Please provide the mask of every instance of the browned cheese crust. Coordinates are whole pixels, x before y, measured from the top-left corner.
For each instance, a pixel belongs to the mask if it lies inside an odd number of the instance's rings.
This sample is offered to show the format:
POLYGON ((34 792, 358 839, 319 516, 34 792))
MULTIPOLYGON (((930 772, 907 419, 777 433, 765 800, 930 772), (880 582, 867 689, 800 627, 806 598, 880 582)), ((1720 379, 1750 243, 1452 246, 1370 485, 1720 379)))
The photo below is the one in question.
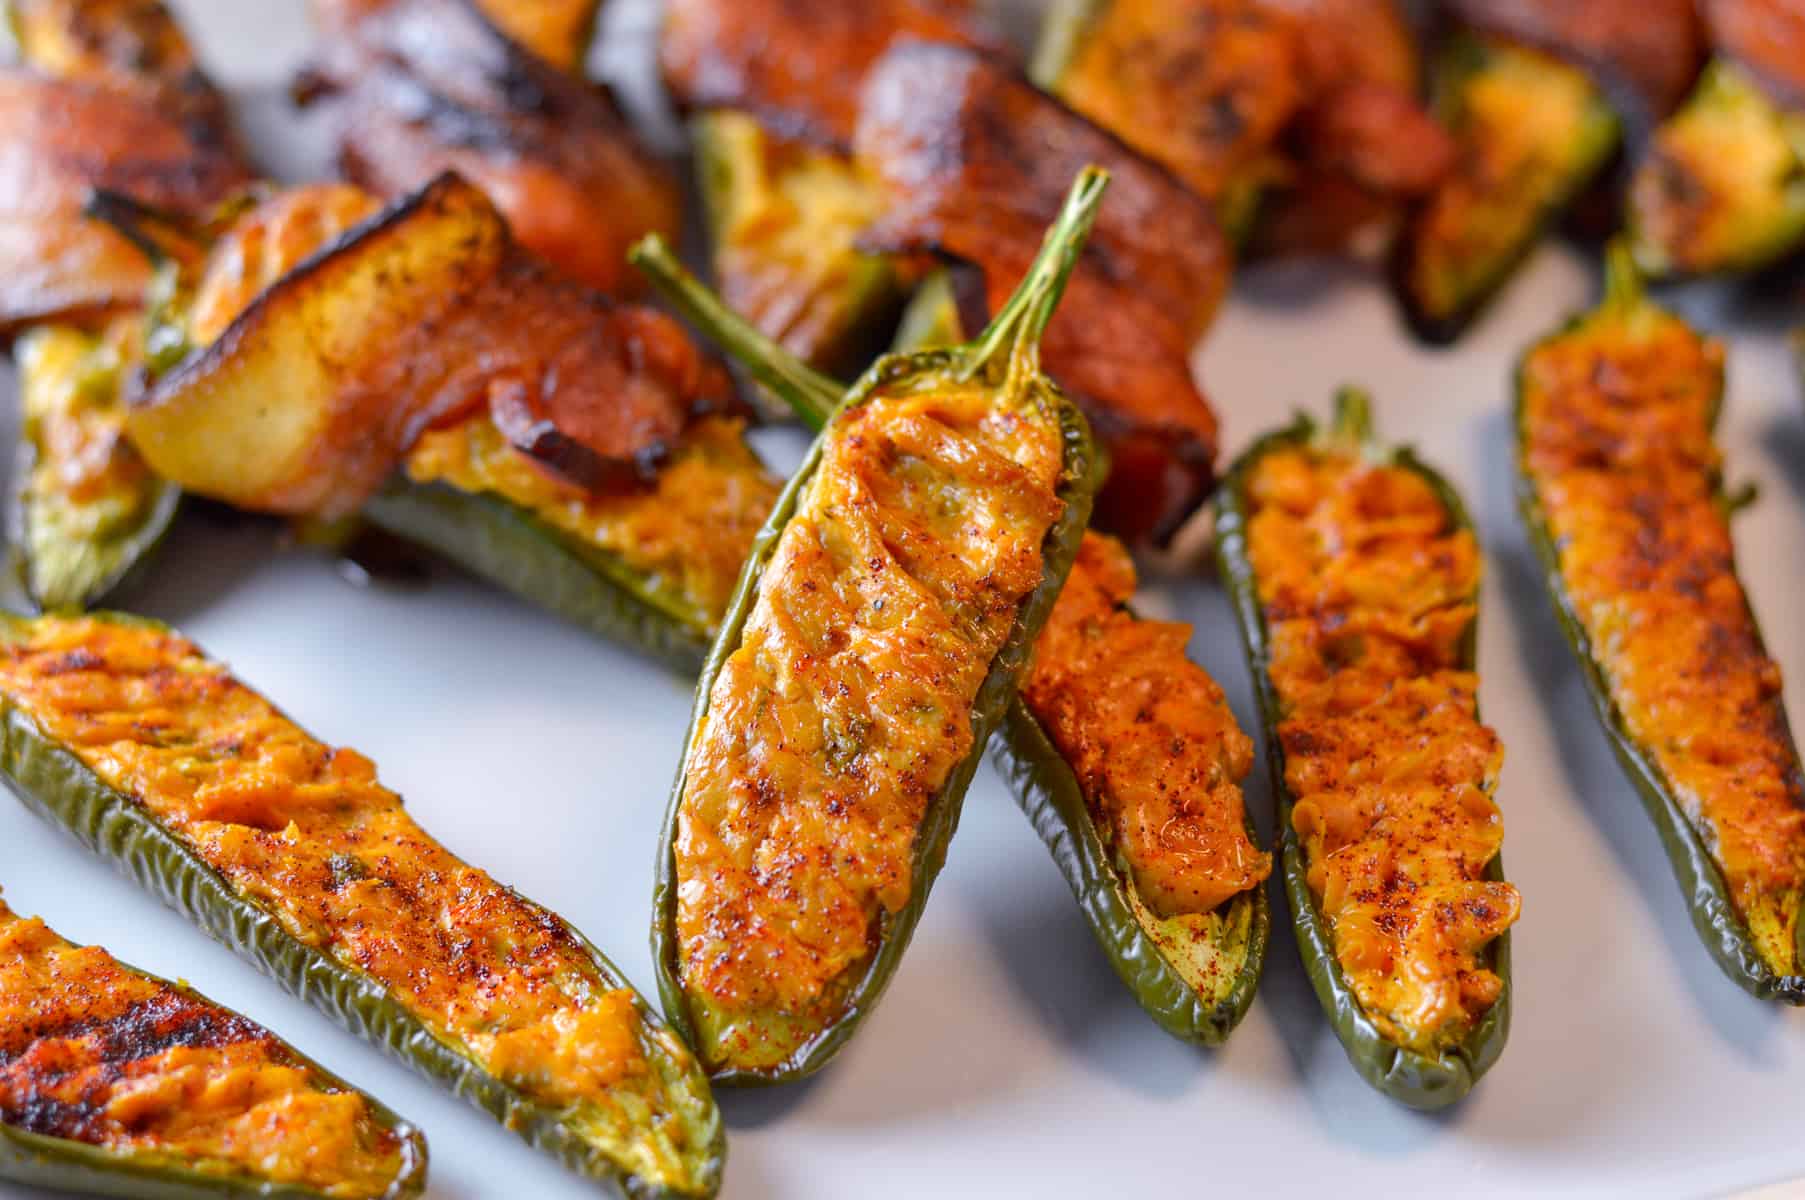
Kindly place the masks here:
POLYGON ((1480 555, 1473 533, 1456 527, 1442 497, 1414 470, 1368 462, 1355 451, 1295 448, 1263 454, 1247 484, 1250 554, 1271 646, 1268 673, 1281 707, 1276 735, 1284 751, 1285 785, 1293 796, 1292 825, 1303 846, 1309 886, 1327 922, 1337 960, 1361 1004, 1390 1039, 1426 1050, 1459 1041, 1502 994, 1503 980, 1486 965, 1486 946, 1516 920, 1520 899, 1514 886, 1484 878, 1503 841, 1502 820, 1492 795, 1504 752, 1498 738, 1477 716, 1478 677, 1461 663, 1476 616, 1480 555))
POLYGON ((685 766, 675 842, 679 967, 684 987, 729 1015, 799 1015, 821 1024, 835 1017, 858 968, 876 948, 884 920, 912 899, 914 843, 931 801, 972 749, 972 708, 1025 598, 1042 583, 1042 542, 1059 514, 1063 448, 1056 420, 1043 410, 1000 410, 990 391, 956 390, 881 395, 835 420, 819 467, 764 572, 739 642, 714 681, 685 766))
POLYGON ((127 969, 98 947, 73 946, 36 919, 21 918, 0 903, 0 1123, 21 1131, 102 1148, 125 1158, 170 1159, 201 1175, 253 1177, 349 1200, 382 1197, 404 1166, 402 1140, 379 1121, 366 1100, 320 1076, 267 1030, 188 991, 127 969))
POLYGON ((1087 532, 1072 572, 1039 641, 1020 695, 1081 783, 1103 841, 1126 865, 1142 901, 1160 918, 1207 913, 1265 881, 1272 859, 1249 840, 1241 783, 1252 767, 1253 743, 1239 727, 1217 683, 1185 654, 1193 632, 1189 625, 1141 619, 1126 607, 1137 586, 1133 563, 1119 541, 1087 532))

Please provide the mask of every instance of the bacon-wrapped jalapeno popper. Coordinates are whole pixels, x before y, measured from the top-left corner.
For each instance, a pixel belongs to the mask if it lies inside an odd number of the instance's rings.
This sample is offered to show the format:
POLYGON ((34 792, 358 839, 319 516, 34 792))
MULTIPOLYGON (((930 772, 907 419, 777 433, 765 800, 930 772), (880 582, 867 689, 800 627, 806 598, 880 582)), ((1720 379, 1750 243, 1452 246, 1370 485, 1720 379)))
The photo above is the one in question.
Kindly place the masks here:
POLYGON ((1658 129, 1631 182, 1625 217, 1637 262, 1644 271, 1665 277, 1753 271, 1778 261, 1805 245, 1805 10, 1786 0, 1708 0, 1703 7, 1715 56, 1684 105, 1658 129))
POLYGON ((1552 225, 1598 177, 1626 140, 1633 146, 1677 103, 1696 72, 1701 52, 1691 0, 1613 0, 1575 5, 1561 0, 1460 0, 1452 6, 1462 25, 1440 50, 1435 79, 1435 107, 1459 145, 1455 167, 1414 216, 1398 248, 1394 278, 1405 313, 1418 333, 1432 342, 1451 342, 1460 336, 1552 225))

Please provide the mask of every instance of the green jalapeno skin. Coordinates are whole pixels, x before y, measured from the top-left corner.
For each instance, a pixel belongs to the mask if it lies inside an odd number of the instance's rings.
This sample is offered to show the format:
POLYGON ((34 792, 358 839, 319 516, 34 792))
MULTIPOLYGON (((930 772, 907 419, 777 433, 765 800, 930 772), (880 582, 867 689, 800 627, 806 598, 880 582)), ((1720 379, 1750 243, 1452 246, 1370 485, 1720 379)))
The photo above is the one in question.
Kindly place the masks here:
MULTIPOLYGON (((1240 947, 1240 969, 1206 989, 1202 972, 1187 972, 1182 957, 1163 950, 1159 919, 1137 901, 1100 837, 1076 774, 1018 695, 1011 702, 991 755, 1011 785, 1019 803, 1066 878, 1101 948, 1137 1000, 1159 1026, 1181 1040, 1203 1045, 1220 1045, 1249 1009, 1263 968, 1270 927, 1269 905, 1264 887, 1235 898, 1223 922, 1240 947)), ((788 403, 805 425, 819 433, 830 419, 843 388, 767 342, 756 355, 772 372, 764 378, 770 390, 788 403)), ((924 284, 905 317, 896 349, 903 352, 958 344, 966 339, 947 274, 939 271, 924 284)), ((702 327, 717 327, 734 322, 672 258, 664 256, 642 263, 673 305, 702 327)), ((736 335, 750 343, 759 336, 743 324, 736 335)), ((1232 960, 1236 946, 1212 946, 1232 960)), ((1247 832, 1259 842, 1250 818, 1247 832)), ((1178 936, 1196 938, 1189 929, 1178 936)))
MULTIPOLYGON (((1270 930, 1270 910, 1264 883, 1230 901, 1222 917, 1230 943, 1212 947, 1229 960, 1240 949, 1240 966, 1222 983, 1206 991, 1203 976, 1186 970, 1182 957, 1168 952, 1157 933, 1159 919, 1135 900, 1132 883, 1115 863, 1102 839, 1077 775, 1025 703, 1018 699, 1011 707, 992 756, 1011 786, 1017 801, 1067 881, 1101 949, 1142 1008, 1163 1030, 1182 1041, 1211 1047, 1223 1044, 1250 1008, 1264 965, 1270 930)), ((1172 942, 1195 936, 1186 930, 1172 935, 1172 942)), ((1258 845, 1257 831, 1248 819, 1248 836, 1258 845)))
MULTIPOLYGON (((1284 885, 1304 966, 1327 1017, 1356 1071, 1377 1090, 1410 1107, 1427 1110, 1444 1108, 1463 1098, 1502 1054, 1507 1040, 1512 999, 1508 930, 1488 946, 1488 965, 1504 983, 1499 999, 1460 1041, 1433 1055, 1388 1039, 1356 996, 1337 959, 1328 922, 1308 884, 1304 848, 1291 819, 1295 798, 1285 781, 1286 756, 1277 736, 1282 709, 1268 670, 1272 650, 1249 548, 1247 487, 1256 466, 1269 453, 1319 444, 1324 433, 1314 420, 1301 416, 1293 425, 1261 437, 1231 468, 1217 497, 1216 554, 1220 574, 1233 604, 1266 735, 1267 755, 1275 796, 1284 885)), ((1338 400, 1335 437, 1353 437, 1369 457, 1377 456, 1422 478, 1442 501, 1452 527, 1471 530, 1473 523, 1453 486, 1407 449, 1384 450, 1374 442, 1363 398, 1345 392, 1338 400)), ((1477 669, 1477 618, 1465 637, 1461 655, 1462 670, 1477 669)), ((1503 879, 1501 855, 1488 864, 1485 877, 1496 882, 1503 879)))
POLYGON ((1603 90, 1581 70, 1550 55, 1498 36, 1469 33, 1455 38, 1439 52, 1435 70, 1436 112, 1461 144, 1462 156, 1450 179, 1429 196, 1398 239, 1391 268, 1395 292, 1410 328, 1424 342, 1443 346, 1457 341, 1508 283, 1549 229, 1603 170, 1621 143, 1621 124, 1603 90), (1521 105, 1550 107, 1564 100, 1571 105, 1558 121, 1510 121, 1503 127, 1487 124, 1472 96, 1485 90, 1514 96, 1521 105), (1488 155, 1509 153, 1518 137, 1529 142, 1514 149, 1526 159, 1496 179, 1483 166, 1488 155))
MULTIPOLYGON (((1057 492, 1064 509, 1044 538, 1042 583, 1020 604, 1013 628, 992 662, 972 706, 973 746, 930 801, 913 845, 909 901, 881 921, 878 946, 861 968, 837 1017, 810 1030, 773 1065, 711 1064, 710 1076, 719 1085, 766 1085, 798 1080, 821 1069, 848 1041, 887 988, 919 920, 957 824, 963 797, 990 735, 1001 724, 1038 635, 1074 561, 1104 469, 1083 416, 1035 366, 1024 382, 1054 407, 1063 444, 1064 471, 1057 492)), ((906 381, 966 376, 1006 358, 1019 359, 1036 344, 1092 223, 1108 175, 1094 169, 1083 174, 1019 295, 982 339, 972 345, 880 359, 834 408, 834 414, 847 411, 906 381)), ((735 649, 758 595, 761 577, 816 473, 834 424, 831 414, 815 412, 826 430, 816 441, 755 543, 697 689, 697 703, 682 757, 685 765, 706 713, 714 680, 735 649)), ((673 1025, 695 1046, 700 1025, 696 999, 683 986, 679 964, 675 838, 685 779, 680 764, 658 852, 651 942, 662 996, 673 1025)), ((769 343, 738 321, 700 323, 763 384, 786 398, 799 394, 808 406, 817 376, 786 355, 768 356, 769 343)), ((637 264, 671 257, 661 242, 647 240, 634 253, 637 264)))
MULTIPOLYGON (((1643 293, 1640 277, 1627 249, 1613 247, 1606 299, 1599 309, 1578 316, 1528 350, 1520 362, 1513 413, 1515 484, 1518 511, 1557 621, 1579 667, 1590 701, 1614 754, 1629 779, 1658 834, 1688 906, 1695 929, 1712 958, 1728 977, 1757 998, 1805 1006, 1805 973, 1799 973, 1800 951, 1792 974, 1779 975, 1764 961, 1734 904, 1721 867, 1682 805, 1678 792, 1651 750, 1636 739, 1611 694, 1606 672, 1564 581, 1557 541, 1525 456, 1528 443, 1525 367, 1538 349, 1579 332, 1592 323, 1655 310, 1643 293)), ((1725 493, 1719 480, 1718 501, 1732 512, 1741 499, 1725 493)), ((1785 733, 1790 746, 1794 740, 1789 727, 1785 733)))
MULTIPOLYGON (((280 1184, 248 1174, 202 1171, 172 1155, 112 1151, 97 1145, 39 1134, 0 1122, 0 1180, 49 1189, 145 1200, 329 1200, 325 1193, 297 1185, 280 1184)), ((399 1170, 381 1200, 409 1200, 422 1194, 428 1178, 428 1147, 421 1131, 370 1096, 283 1043, 294 1064, 335 1091, 359 1094, 380 1127, 395 1134, 401 1143, 399 1170)), ((174 991, 188 999, 226 1013, 232 1012, 183 984, 173 983, 120 963, 121 969, 174 991)))
POLYGON ((1637 265, 1648 275, 1663 278, 1752 273, 1780 261, 1805 244, 1805 112, 1788 110, 1767 94, 1757 77, 1733 59, 1720 56, 1712 61, 1684 105, 1661 126, 1631 180, 1624 215, 1637 265))
POLYGON ((378 527, 429 549, 475 575, 590 632, 638 650, 683 672, 694 673, 703 664, 714 630, 706 618, 660 596, 646 579, 612 557, 583 547, 522 508, 496 496, 471 494, 442 484, 418 484, 396 477, 366 505, 361 514, 378 527))
MULTIPOLYGON (((564 1110, 539 1100, 495 1076, 439 1038, 427 1023, 400 1004, 379 979, 349 967, 286 932, 275 913, 248 899, 128 795, 110 786, 68 749, 50 738, 12 698, 0 693, 0 777, 28 808, 60 827, 247 960, 350 1031, 475 1104, 534 1147, 557 1158, 573 1171, 614 1187, 631 1200, 683 1200, 716 1194, 725 1153, 724 1132, 707 1083, 693 1061, 683 1061, 648 1042, 647 1054, 682 1111, 674 1114, 704 1132, 694 1166, 699 1188, 670 1187, 629 1173, 612 1152, 566 1122, 564 1110)), ((601 951, 556 916, 547 912, 583 948, 608 988, 631 987, 601 951)), ((662 1021, 635 992, 638 1016, 650 1029, 662 1028, 662 1021)), ((159 629, 167 627, 147 619, 108 613, 98 619, 159 629)), ((13 633, 20 621, 0 615, 0 638, 13 633)))

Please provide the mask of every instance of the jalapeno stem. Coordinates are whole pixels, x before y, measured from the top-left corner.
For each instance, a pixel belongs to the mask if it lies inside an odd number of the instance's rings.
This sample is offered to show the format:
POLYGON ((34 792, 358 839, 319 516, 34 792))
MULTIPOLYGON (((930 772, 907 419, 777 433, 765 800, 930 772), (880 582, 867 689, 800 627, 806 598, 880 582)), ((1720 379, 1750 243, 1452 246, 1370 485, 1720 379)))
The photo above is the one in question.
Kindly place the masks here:
POLYGON ((962 377, 972 380, 1001 363, 1010 382, 1040 374, 1039 349, 1041 340, 1059 304, 1068 281, 1089 238, 1111 176, 1095 165, 1086 167, 1075 180, 1058 219, 1050 229, 1033 264, 1014 294, 974 343, 962 377))
POLYGON ((1605 252, 1605 293, 1603 306, 1620 314, 1629 312, 1640 305, 1645 298, 1644 275, 1636 261, 1634 253, 1628 241, 1617 237, 1609 243, 1605 252))
POLYGON ((828 423, 844 392, 841 384, 813 370, 730 308, 718 295, 683 266, 661 235, 649 233, 629 250, 628 260, 644 274, 681 315, 744 366, 754 378, 792 408, 803 423, 818 431, 828 423))
POLYGON ((1330 440, 1363 451, 1370 447, 1374 439, 1374 426, 1370 393, 1363 388, 1345 384, 1334 397, 1330 434, 1330 440))

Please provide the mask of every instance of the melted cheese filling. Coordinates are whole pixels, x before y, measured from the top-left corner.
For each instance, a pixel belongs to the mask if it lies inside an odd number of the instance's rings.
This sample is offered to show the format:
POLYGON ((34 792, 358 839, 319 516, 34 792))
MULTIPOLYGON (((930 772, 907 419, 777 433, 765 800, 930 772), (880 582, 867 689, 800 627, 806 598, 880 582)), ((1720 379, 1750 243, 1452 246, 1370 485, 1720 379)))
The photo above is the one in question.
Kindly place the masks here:
POLYGON ((707 712, 686 761, 675 845, 681 973, 686 988, 723 1010, 831 1016, 843 998, 839 984, 876 949, 882 919, 910 902, 916 837, 934 797, 973 748, 973 704, 1028 595, 1041 583, 1043 540, 1059 514, 1063 445, 1053 413, 998 406, 994 393, 972 390, 878 397, 836 420, 822 459, 764 574, 738 645, 710 687, 707 712))
POLYGON ((141 524, 152 501, 153 479, 146 465, 123 436, 124 412, 119 387, 132 336, 129 322, 119 322, 100 338, 70 327, 44 326, 21 338, 18 347, 21 412, 34 457, 25 490, 26 536, 34 595, 42 596, 58 577, 105 574, 102 558, 141 524), (77 555, 95 558, 90 566, 68 561, 77 555))
POLYGON ((1118 541, 1087 533, 1076 564, 1039 642, 1021 696, 1078 777, 1105 843, 1123 860, 1145 904, 1161 918, 1208 913, 1267 879, 1271 859, 1248 839, 1241 781, 1252 767, 1252 743, 1236 723, 1219 685, 1185 655, 1192 629, 1185 625, 1139 619, 1125 607, 1137 586, 1133 563, 1118 541))
POLYGON ((73 946, 35 919, 21 919, 0 903, 0 1122, 23 1131, 100 1147, 123 1155, 176 1159, 181 1169, 204 1175, 246 1175, 349 1199, 383 1196, 402 1168, 400 1138, 381 1125, 362 1096, 336 1088, 254 1023, 159 981, 126 969, 100 948, 73 946))
POLYGON ((648 592, 665 599, 699 625, 712 628, 722 619, 755 536, 781 488, 743 440, 743 424, 738 418, 706 417, 686 431, 681 445, 648 490, 598 494, 567 485, 508 444, 486 415, 422 435, 404 462, 409 479, 420 484, 441 483, 466 493, 496 495, 522 508, 581 547, 609 555, 643 581, 648 592))
POLYGON ((1526 363, 1523 376, 1523 461, 1559 552, 1562 581, 1629 734, 1652 757, 1723 870, 1732 898, 1770 966, 1784 975, 1794 972, 1793 940, 1805 870, 1805 786, 1784 713, 1780 667, 1767 655, 1734 570, 1731 531, 1715 490, 1722 463, 1710 429, 1722 374, 1722 348, 1666 315, 1651 315, 1646 326, 1577 333, 1541 346, 1526 363))
POLYGON ((397 1002, 489 1072, 548 1104, 608 1103, 617 1085, 650 1084, 641 1043, 647 1036, 630 992, 610 986, 566 926, 441 847, 404 812, 400 798, 378 784, 373 764, 359 754, 317 742, 179 635, 94 619, 17 623, 0 659, 0 687, 50 738, 72 752, 109 786, 129 796, 245 898, 273 915, 289 935, 384 985, 397 1002))
POLYGON ((1268 673, 1281 707, 1278 728, 1295 830, 1302 841, 1310 886, 1328 923, 1337 960, 1361 1004, 1389 1038, 1425 1049, 1459 1039, 1499 998, 1503 981, 1484 963, 1484 948, 1516 919, 1520 902, 1515 887, 1482 878, 1502 843, 1502 822, 1492 796, 1503 756, 1500 741, 1476 716, 1477 677, 1460 664, 1476 614, 1480 553, 1471 532, 1454 529, 1441 498, 1412 470, 1370 464, 1352 454, 1286 448, 1261 457, 1248 484, 1250 551, 1271 648, 1268 673))

